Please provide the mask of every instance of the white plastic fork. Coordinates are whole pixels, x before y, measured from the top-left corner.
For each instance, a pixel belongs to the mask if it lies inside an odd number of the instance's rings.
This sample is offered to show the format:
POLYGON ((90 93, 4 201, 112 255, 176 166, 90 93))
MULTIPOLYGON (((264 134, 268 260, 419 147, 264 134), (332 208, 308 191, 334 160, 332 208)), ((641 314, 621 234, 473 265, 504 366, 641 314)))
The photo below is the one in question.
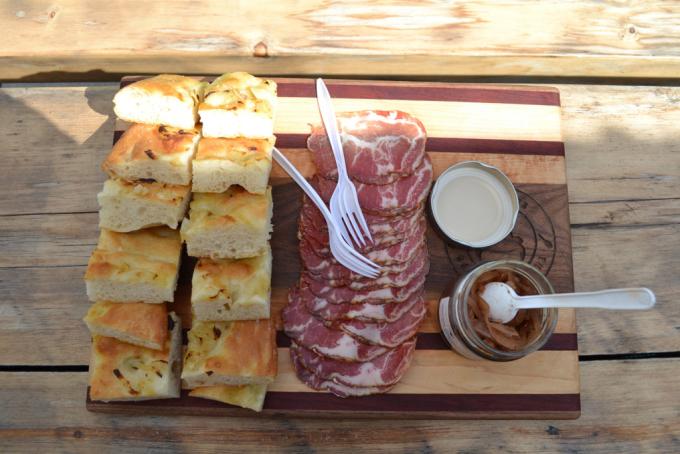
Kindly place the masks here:
POLYGON ((368 259, 357 252, 339 233, 337 224, 331 213, 319 195, 315 190, 284 155, 277 148, 273 148, 272 154, 274 159, 291 177, 302 189, 305 193, 315 204, 319 209, 324 217, 328 226, 329 240, 329 244, 331 252, 338 262, 349 269, 365 277, 374 278, 378 276, 380 271, 380 267, 368 259))
POLYGON ((330 200, 330 210, 333 217, 337 222, 341 235, 350 244, 354 243, 362 246, 366 246, 365 236, 372 243, 372 237, 359 203, 356 189, 353 182, 349 179, 340 136, 337 125, 337 120, 328 90, 322 79, 318 78, 316 82, 318 106, 335 159, 338 172, 338 181, 330 200))

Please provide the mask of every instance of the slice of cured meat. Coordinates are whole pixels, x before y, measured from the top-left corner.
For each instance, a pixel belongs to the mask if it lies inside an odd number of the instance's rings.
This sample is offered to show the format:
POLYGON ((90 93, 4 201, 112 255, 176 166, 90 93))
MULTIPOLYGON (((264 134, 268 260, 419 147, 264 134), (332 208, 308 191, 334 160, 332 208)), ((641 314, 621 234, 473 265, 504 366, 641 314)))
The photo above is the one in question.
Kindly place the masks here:
POLYGON ((296 286, 289 290, 289 303, 282 312, 282 317, 286 334, 297 342, 321 355, 346 361, 367 361, 384 353, 388 349, 378 346, 365 344, 355 338, 340 330, 328 328, 318 319, 307 311, 299 295, 299 290, 296 286))
POLYGON ((383 387, 396 384, 401 378, 409 365, 416 345, 416 341, 414 337, 400 346, 368 362, 340 362, 320 356, 310 350, 296 344, 291 346, 303 367, 308 370, 313 372, 317 377, 353 387, 383 387))
MULTIPOLYGON (((385 234, 394 235, 400 233, 412 231, 414 225, 420 220, 419 215, 423 214, 425 204, 421 204, 411 211, 402 213, 398 216, 394 216, 390 215, 386 216, 375 215, 368 213, 363 213, 372 236, 385 234)), ((301 215, 307 224, 312 226, 316 229, 327 231, 327 224, 320 211, 307 196, 303 196, 301 215)))
POLYGON ((347 287, 333 287, 323 282, 312 279, 308 273, 303 272, 301 275, 301 282, 305 285, 309 287, 310 291, 320 298, 324 299, 331 304, 348 304, 369 303, 378 304, 397 303, 405 301, 421 290, 425 282, 425 275, 418 276, 403 287, 388 287, 376 289, 357 290, 353 290, 347 287))
MULTIPOLYGON (((427 226, 425 218, 423 218, 405 241, 380 249, 371 250, 363 254, 368 259, 379 265, 390 265, 407 262, 413 259, 413 258, 425 241, 424 238, 427 226)), ((317 255, 323 258, 330 258, 332 255, 328 246, 321 247, 317 244, 310 242, 310 246, 317 255)), ((301 244, 308 240, 303 237, 301 244)))
POLYGON ((419 276, 428 274, 429 268, 429 257, 427 253, 427 248, 423 245, 409 262, 404 270, 397 272, 384 274, 375 278, 369 278, 357 275, 356 279, 330 279, 326 276, 322 274, 309 273, 309 277, 313 279, 322 281, 333 287, 341 287, 345 286, 353 290, 363 290, 390 287, 403 287, 419 276))
POLYGON ((339 397, 345 398, 348 397, 357 397, 388 392, 394 385, 379 387, 355 387, 349 386, 330 380, 322 378, 304 367, 300 360, 299 355, 295 349, 291 347, 290 352, 291 359, 298 378, 310 388, 318 390, 326 390, 339 397))
MULTIPOLYGON (((425 200, 429 191, 433 177, 433 170, 430 158, 426 156, 413 174, 399 179, 389 184, 379 185, 360 183, 355 183, 359 204, 364 212, 377 213, 383 215, 394 215, 413 210, 425 200)), ((325 202, 328 204, 337 184, 333 180, 321 178, 318 174, 310 182, 325 202)))
POLYGON ((390 348, 394 348, 416 335, 419 326, 426 314, 427 310, 424 299, 421 294, 416 305, 408 312, 394 322, 387 322, 373 323, 356 320, 343 321, 339 325, 342 330, 360 340, 374 345, 378 345, 390 348))
MULTIPOLYGON (((407 113, 399 111, 360 111, 337 114, 337 118, 344 154, 349 176, 356 181, 374 184, 383 184, 392 182, 401 177, 412 174, 420 164, 425 154, 426 131, 421 122, 407 113)), ((319 125, 312 128, 307 144, 312 153, 313 159, 318 173, 326 178, 337 178, 337 166, 324 127, 319 125)))
MULTIPOLYGON (((355 249, 363 253, 378 249, 383 249, 403 241, 407 238, 408 232, 399 232, 395 234, 390 234, 372 235, 373 242, 368 242, 364 245, 351 242, 355 249)), ((328 230, 320 230, 309 224, 305 220, 301 218, 299 222, 298 235, 298 239, 306 239, 314 245, 315 249, 325 250, 329 243, 328 230)))
POLYGON ((335 322, 345 320, 356 320, 368 322, 392 322, 398 319, 411 310, 419 301, 419 297, 416 295, 402 302, 378 304, 370 303, 345 303, 333 304, 324 299, 318 297, 311 292, 307 286, 300 289, 300 295, 305 303, 307 310, 321 319, 325 322, 335 322))
MULTIPOLYGON (((314 247, 311 242, 306 239, 300 242, 300 255, 302 263, 307 271, 324 279, 335 280, 342 280, 347 281, 361 279, 363 276, 350 270, 340 263, 333 257, 324 258, 317 255, 314 251, 314 247)), ((384 265, 381 267, 380 276, 389 274, 402 272, 408 267, 410 262, 398 263, 390 265, 384 265)))

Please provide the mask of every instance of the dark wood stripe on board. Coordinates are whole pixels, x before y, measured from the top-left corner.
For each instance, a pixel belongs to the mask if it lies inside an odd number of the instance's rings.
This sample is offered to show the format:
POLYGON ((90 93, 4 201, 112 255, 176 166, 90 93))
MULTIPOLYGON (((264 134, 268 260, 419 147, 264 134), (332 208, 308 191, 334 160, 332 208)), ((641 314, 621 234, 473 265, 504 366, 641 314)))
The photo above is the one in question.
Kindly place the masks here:
MULTIPOLYGON (((539 90, 510 90, 501 88, 458 85, 409 85, 382 83, 335 84, 327 81, 327 86, 332 97, 339 98, 404 100, 422 101, 460 102, 543 105, 560 106, 559 94, 555 89, 539 90)), ((279 82, 278 87, 278 97, 295 97, 316 98, 315 80, 309 79, 304 81, 294 82, 279 82)))
MULTIPOLYGON (((490 414, 504 412, 528 415, 541 412, 560 413, 577 415, 580 410, 580 396, 576 394, 402 394, 390 393, 365 396, 359 399, 344 399, 325 392, 288 392, 268 391, 264 405, 263 414, 275 414, 280 411, 314 412, 318 411, 338 414, 344 412, 351 413, 355 417, 363 415, 380 414, 381 417, 404 417, 404 411, 415 417, 420 413, 442 417, 451 414, 465 414, 471 418, 475 412, 490 414)), ((86 406, 89 410, 113 413, 158 414, 196 414, 253 415, 254 412, 211 400, 189 397, 187 390, 182 390, 181 399, 165 399, 131 402, 113 402, 107 403, 90 400, 88 387, 86 406)))
MULTIPOLYGON (((577 350, 577 333, 554 333, 540 350, 545 351, 573 351, 577 350)), ((419 332, 416 347, 417 350, 448 350, 450 348, 440 333, 425 333, 419 332)))
POLYGON ((487 153, 521 155, 534 155, 565 156, 564 142, 523 140, 499 139, 448 138, 428 137, 426 147, 428 152, 455 152, 478 153, 487 153))
POLYGON ((360 412, 364 411, 397 412, 487 412, 506 411, 535 412, 546 411, 565 412, 580 411, 580 396, 576 394, 404 394, 379 394, 364 396, 359 399, 342 399, 326 393, 282 392, 268 392, 264 409, 281 410, 319 410, 360 412))
MULTIPOLYGON (((446 138, 438 137, 428 137, 426 144, 426 152, 451 152, 484 153, 521 155, 535 155, 564 156, 565 151, 563 142, 501 139, 446 138)), ((308 134, 300 134, 288 133, 276 135, 276 146, 281 149, 306 149, 308 134)))
MULTIPOLYGON (((386 82, 372 83, 344 83, 340 84, 328 82, 327 86, 332 97, 339 98, 404 100, 419 101, 494 103, 560 106, 559 91, 548 88, 544 90, 523 90, 519 87, 515 89, 458 85, 406 85, 398 83, 392 84, 386 82)), ((293 97, 316 98, 315 82, 312 78, 293 82, 282 81, 274 78, 278 83, 278 97, 293 97)), ((121 88, 145 77, 131 77, 121 80, 121 88)), ((212 77, 204 80, 212 81, 212 77)))
MULTIPOLYGON (((573 351, 577 350, 577 337, 576 333, 554 333, 546 343, 540 350, 547 351, 573 351)), ((449 350, 450 348, 440 333, 427 333, 419 332, 416 347, 417 350, 449 350)), ((291 339, 282 331, 277 331, 276 338, 278 348, 288 348, 291 344, 291 339)))

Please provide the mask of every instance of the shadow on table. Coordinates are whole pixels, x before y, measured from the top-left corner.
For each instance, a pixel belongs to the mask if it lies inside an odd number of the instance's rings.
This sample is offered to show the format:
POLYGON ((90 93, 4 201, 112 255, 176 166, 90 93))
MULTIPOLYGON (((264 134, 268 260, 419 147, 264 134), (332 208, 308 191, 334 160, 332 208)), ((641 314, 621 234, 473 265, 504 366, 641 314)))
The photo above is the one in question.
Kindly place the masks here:
POLYGON ((0 150, 3 162, 0 171, 4 190, 0 192, 0 214, 40 213, 49 211, 51 191, 60 185, 59 163, 70 158, 79 146, 76 141, 63 132, 40 112, 0 90, 0 123, 3 129, 0 135, 0 150), (61 156, 49 156, 44 159, 37 159, 33 152, 47 143, 60 145, 50 152, 59 153, 61 156))

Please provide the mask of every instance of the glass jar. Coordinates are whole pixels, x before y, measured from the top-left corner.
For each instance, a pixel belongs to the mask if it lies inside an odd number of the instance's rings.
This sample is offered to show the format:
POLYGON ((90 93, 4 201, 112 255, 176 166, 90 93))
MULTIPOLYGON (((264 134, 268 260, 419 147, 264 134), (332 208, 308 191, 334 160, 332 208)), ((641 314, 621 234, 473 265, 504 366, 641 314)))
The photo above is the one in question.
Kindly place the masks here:
POLYGON ((458 353, 470 359, 484 359, 494 361, 509 361, 521 358, 539 349, 544 345, 555 330, 558 316, 558 310, 554 308, 536 309, 541 311, 541 328, 532 341, 521 350, 513 351, 500 350, 489 345, 476 333, 469 318, 468 303, 469 296, 477 279, 482 275, 490 271, 497 270, 511 271, 526 279, 536 290, 538 294, 554 294, 554 289, 546 277, 534 267, 522 261, 504 260, 481 263, 459 279, 450 295, 443 297, 439 304, 439 317, 442 334, 452 349, 458 353))

